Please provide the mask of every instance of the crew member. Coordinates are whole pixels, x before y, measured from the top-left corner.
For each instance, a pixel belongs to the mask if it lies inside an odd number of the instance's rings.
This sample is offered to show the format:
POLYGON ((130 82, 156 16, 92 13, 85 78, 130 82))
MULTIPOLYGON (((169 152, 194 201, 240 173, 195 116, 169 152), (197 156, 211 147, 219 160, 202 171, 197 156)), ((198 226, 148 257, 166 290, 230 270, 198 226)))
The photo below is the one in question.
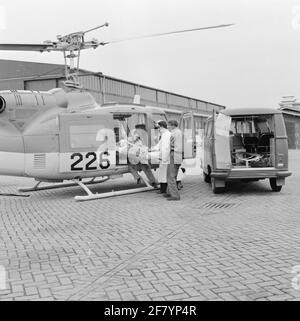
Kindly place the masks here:
POLYGON ((183 139, 181 130, 178 127, 178 123, 175 119, 168 122, 168 126, 171 133, 170 144, 170 162, 167 168, 167 174, 168 194, 165 196, 171 201, 180 200, 180 195, 176 183, 179 169, 182 163, 183 159, 182 155, 183 151, 183 139))
POLYGON ((157 177, 158 181, 160 185, 160 189, 159 194, 166 194, 167 190, 167 171, 168 165, 170 161, 170 144, 171 134, 169 130, 167 129, 168 127, 167 122, 162 120, 157 123, 157 126, 160 134, 160 138, 159 143, 151 150, 154 151, 159 151, 159 165, 157 177))

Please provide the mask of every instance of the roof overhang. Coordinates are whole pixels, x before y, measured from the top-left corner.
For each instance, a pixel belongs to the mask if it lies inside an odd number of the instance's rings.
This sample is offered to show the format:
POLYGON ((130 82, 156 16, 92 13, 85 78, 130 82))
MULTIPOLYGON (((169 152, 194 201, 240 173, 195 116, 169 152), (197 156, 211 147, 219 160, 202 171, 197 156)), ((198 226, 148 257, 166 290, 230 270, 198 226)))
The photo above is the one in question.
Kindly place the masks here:
POLYGON ((287 109, 281 109, 282 113, 285 115, 289 115, 297 117, 300 117, 300 111, 298 111, 287 109))

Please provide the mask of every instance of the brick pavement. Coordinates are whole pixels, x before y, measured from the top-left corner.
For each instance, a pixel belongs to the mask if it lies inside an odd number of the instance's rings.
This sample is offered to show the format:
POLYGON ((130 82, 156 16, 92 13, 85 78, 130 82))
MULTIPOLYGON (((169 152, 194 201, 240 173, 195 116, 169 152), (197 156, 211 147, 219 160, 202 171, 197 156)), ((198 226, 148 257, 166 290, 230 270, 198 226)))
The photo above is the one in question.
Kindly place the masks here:
MULTIPOLYGON (((267 181, 239 185, 233 184, 228 192, 222 195, 213 195, 209 185, 205 184, 200 176, 190 176, 185 178, 181 202, 168 202, 153 192, 76 204, 72 197, 82 193, 78 187, 61 190, 43 191, 31 194, 29 198, 6 197, 0 196, 0 266, 4 266, 7 272, 7 290, 0 290, 0 300, 300 300, 300 291, 292 288, 292 268, 300 263, 300 199, 298 195, 300 180, 300 152, 291 152, 291 168, 294 173, 280 193, 272 193, 267 181)), ((17 186, 27 186, 32 181, 25 179, 0 177, 0 191, 15 194, 17 186)), ((121 184, 122 189, 133 184, 122 178, 93 187, 94 191, 107 191, 121 184)))

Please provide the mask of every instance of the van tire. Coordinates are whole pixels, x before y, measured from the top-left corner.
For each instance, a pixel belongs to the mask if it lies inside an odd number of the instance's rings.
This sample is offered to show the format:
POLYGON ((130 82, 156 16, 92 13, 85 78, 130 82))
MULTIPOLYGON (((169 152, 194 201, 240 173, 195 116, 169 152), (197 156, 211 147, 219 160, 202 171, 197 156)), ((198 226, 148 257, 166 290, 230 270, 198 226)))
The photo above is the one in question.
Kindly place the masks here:
POLYGON ((203 178, 206 183, 210 183, 211 182, 211 178, 209 174, 206 174, 204 171, 203 174, 203 178))
POLYGON ((270 185, 274 193, 275 192, 280 192, 282 188, 282 186, 281 185, 277 185, 277 181, 276 178, 270 178, 269 181, 270 181, 270 185))
POLYGON ((212 177, 211 180, 211 184, 213 193, 216 194, 220 194, 225 192, 225 187, 217 187, 215 183, 215 178, 212 177))

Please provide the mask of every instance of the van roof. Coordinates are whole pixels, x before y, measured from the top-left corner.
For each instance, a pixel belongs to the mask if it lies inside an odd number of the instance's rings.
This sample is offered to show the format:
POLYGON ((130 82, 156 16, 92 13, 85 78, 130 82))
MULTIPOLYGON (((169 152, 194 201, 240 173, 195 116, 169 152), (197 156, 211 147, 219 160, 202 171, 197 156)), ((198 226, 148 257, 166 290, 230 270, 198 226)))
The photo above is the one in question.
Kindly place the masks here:
POLYGON ((229 116, 251 115, 257 115, 276 114, 281 114, 283 113, 279 110, 274 108, 269 108, 263 107, 265 108, 232 108, 226 109, 223 111, 220 112, 222 113, 229 116))

